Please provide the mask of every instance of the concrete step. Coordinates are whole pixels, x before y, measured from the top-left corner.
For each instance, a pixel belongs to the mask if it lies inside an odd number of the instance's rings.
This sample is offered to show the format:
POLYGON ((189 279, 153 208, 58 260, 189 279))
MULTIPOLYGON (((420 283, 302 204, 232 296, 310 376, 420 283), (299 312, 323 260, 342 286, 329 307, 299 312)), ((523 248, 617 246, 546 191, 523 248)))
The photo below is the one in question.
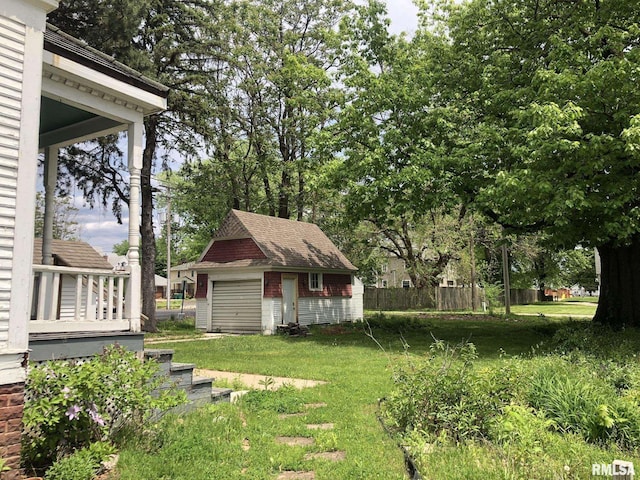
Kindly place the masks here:
POLYGON ((159 365, 160 369, 160 373, 164 374, 168 374, 170 370, 173 358, 174 350, 170 349, 144 349, 144 360, 155 360, 159 365))
POLYGON ((196 366, 195 364, 179 363, 172 362, 169 371, 169 375, 170 383, 179 387, 183 387, 191 385, 193 378, 193 371, 196 366))
POLYGON ((209 378, 199 377, 194 377, 192 383, 185 388, 189 400, 196 400, 202 398, 211 399, 212 389, 212 384, 213 380, 209 378))
POLYGON ((213 387, 211 395, 211 403, 231 402, 231 396, 234 390, 227 388, 221 388, 213 387))

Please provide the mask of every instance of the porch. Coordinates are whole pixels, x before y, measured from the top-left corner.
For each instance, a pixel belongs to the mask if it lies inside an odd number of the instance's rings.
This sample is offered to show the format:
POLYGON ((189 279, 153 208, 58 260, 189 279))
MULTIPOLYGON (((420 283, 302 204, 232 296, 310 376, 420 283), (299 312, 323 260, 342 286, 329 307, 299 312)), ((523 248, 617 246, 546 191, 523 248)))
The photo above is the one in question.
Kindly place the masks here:
POLYGON ((139 247, 140 205, 140 180, 142 164, 144 117, 165 110, 168 89, 48 25, 44 37, 44 44, 39 133, 39 151, 44 154, 44 215, 43 238, 35 240, 33 255, 28 250, 29 241, 22 246, 24 258, 33 258, 30 310, 31 315, 28 327, 30 358, 35 361, 56 358, 80 357, 99 352, 104 345, 111 343, 125 344, 134 350, 142 350, 141 317, 141 273, 139 247), (53 238, 54 204, 59 173, 58 158, 63 148, 122 131, 126 132, 127 167, 120 175, 129 193, 128 240, 127 266, 117 271, 87 244, 64 246, 53 238))

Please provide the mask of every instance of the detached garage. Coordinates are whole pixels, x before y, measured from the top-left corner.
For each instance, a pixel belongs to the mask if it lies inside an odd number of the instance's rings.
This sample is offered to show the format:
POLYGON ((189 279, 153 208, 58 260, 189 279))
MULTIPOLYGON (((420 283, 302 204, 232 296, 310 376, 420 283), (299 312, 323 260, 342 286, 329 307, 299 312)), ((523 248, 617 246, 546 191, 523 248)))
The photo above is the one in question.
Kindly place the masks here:
POLYGON ((279 324, 298 323, 306 325, 317 323, 334 323, 358 320, 363 317, 361 283, 353 277, 356 269, 316 225, 234 210, 226 217, 217 233, 193 268, 198 271, 196 289, 196 327, 212 332, 273 334, 279 324))
POLYGON ((262 284, 260 280, 239 280, 237 281, 221 281, 215 282, 211 297, 211 330, 240 333, 261 333, 262 284))

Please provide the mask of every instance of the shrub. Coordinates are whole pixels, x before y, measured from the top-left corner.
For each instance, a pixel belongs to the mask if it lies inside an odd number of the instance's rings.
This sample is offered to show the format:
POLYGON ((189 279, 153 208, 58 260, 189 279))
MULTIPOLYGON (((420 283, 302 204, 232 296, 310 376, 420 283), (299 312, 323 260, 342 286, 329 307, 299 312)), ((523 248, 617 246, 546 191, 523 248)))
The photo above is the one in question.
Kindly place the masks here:
POLYGON ((613 442, 622 448, 631 449, 640 445, 640 419, 639 406, 631 396, 620 396, 616 385, 619 375, 617 370, 612 370, 609 377, 605 376, 599 362, 589 360, 583 357, 580 362, 571 362, 564 358, 555 356, 545 359, 534 374, 528 387, 527 396, 530 405, 541 412, 552 422, 553 428, 559 431, 580 434, 587 442, 602 444, 613 442))
POLYGON ((491 421, 513 397, 518 378, 516 364, 504 364, 498 369, 478 369, 474 367, 476 352, 473 344, 465 343, 453 348, 439 341, 432 345, 431 352, 425 359, 412 363, 408 361, 406 365, 397 369, 394 375, 395 389, 384 404, 384 413, 391 425, 402 432, 423 431, 435 437, 448 438, 458 442, 468 439, 485 437, 491 421))
POLYGON ((100 469, 104 460, 113 453, 113 449, 109 444, 98 442, 85 448, 78 450, 72 454, 57 461, 46 471, 45 480, 91 480, 100 469))
POLYGON ((143 362, 133 353, 113 345, 100 354, 84 362, 60 361, 48 362, 31 368, 26 382, 25 391, 23 454, 29 464, 36 467, 46 465, 94 442, 115 439, 122 428, 138 428, 155 412, 169 408, 184 401, 184 393, 169 389, 158 395, 153 392, 165 381, 158 373, 158 365, 153 362, 143 362))

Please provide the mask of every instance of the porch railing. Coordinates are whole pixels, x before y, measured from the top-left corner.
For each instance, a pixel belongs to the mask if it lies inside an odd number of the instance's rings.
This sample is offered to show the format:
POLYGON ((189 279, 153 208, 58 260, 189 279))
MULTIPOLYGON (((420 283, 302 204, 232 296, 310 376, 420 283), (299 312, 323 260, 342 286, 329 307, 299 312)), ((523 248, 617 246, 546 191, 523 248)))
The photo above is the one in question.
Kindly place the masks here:
POLYGON ((126 284, 128 273, 118 271, 43 265, 33 265, 34 277, 30 333, 74 332, 85 331, 113 331, 129 329, 129 319, 124 318, 124 311, 126 284))

